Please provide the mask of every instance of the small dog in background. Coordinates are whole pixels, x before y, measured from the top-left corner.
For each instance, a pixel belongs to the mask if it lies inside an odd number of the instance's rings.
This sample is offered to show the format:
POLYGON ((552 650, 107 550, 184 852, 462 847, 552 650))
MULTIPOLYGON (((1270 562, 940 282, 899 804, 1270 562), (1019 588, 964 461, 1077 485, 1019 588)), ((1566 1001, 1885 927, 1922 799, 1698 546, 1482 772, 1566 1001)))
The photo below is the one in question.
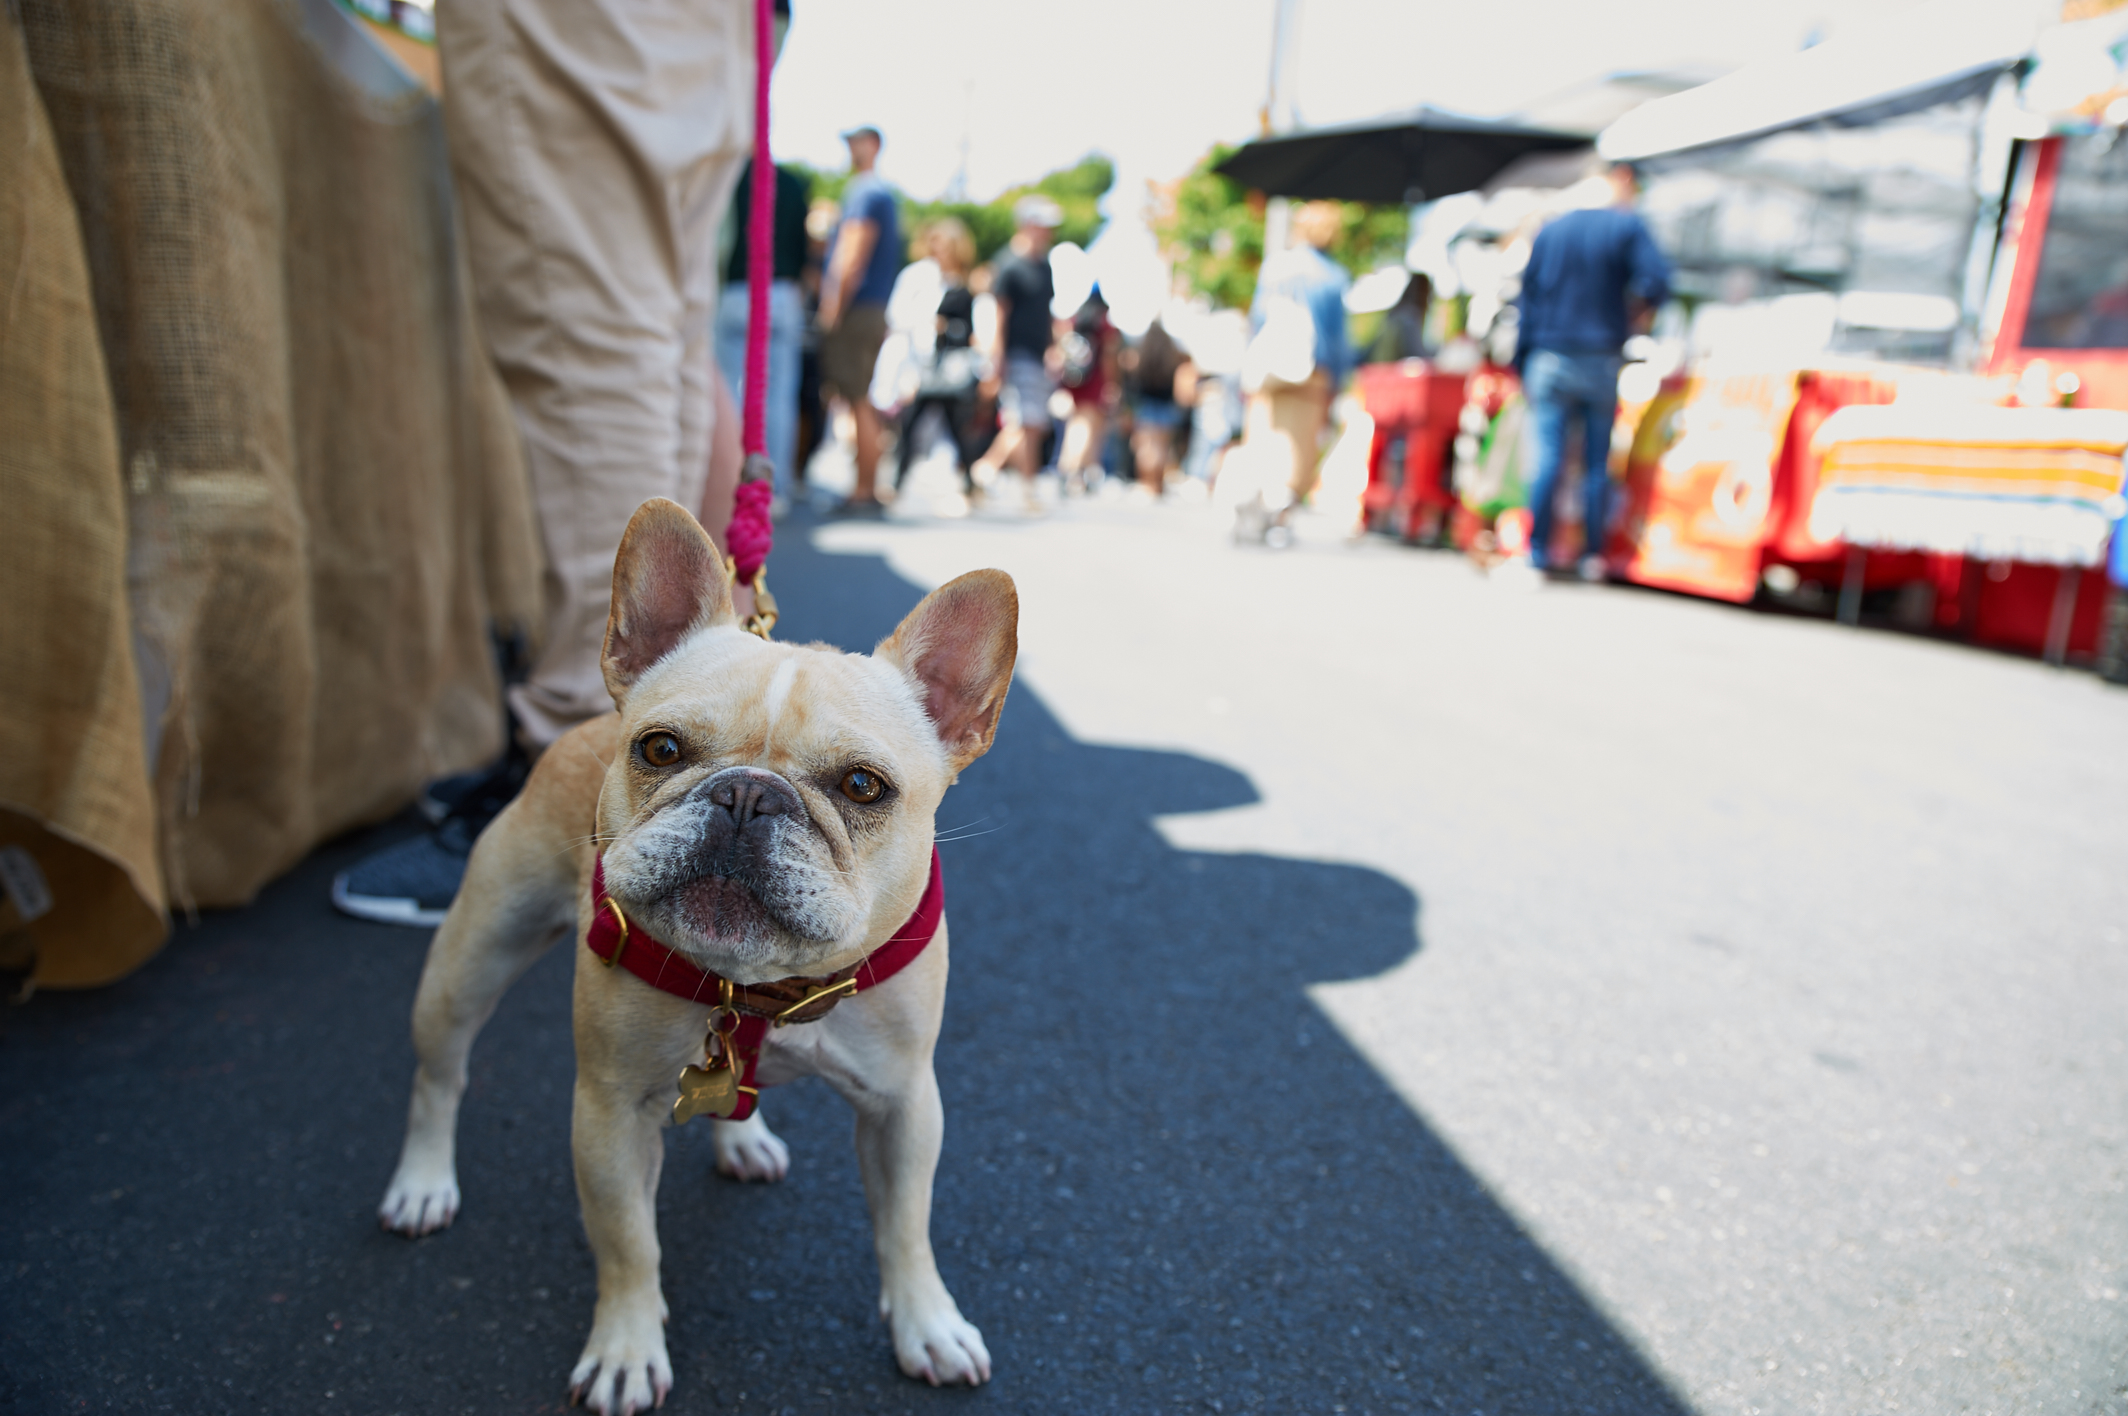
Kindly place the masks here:
POLYGON ((985 1382, 992 1368, 979 1330, 963 1318, 936 1269, 928 1219, 944 1119, 931 1057, 941 1021, 949 955, 933 855, 934 811, 958 772, 990 747, 1016 663, 1017 597, 1011 578, 995 569, 969 573, 931 593, 870 656, 762 640, 737 627, 725 562, 692 516, 661 499, 637 509, 618 553, 602 667, 619 711, 576 728, 541 756, 523 792, 476 842, 462 890, 431 945, 413 1015, 418 1063, 402 1155, 379 1212, 384 1226, 415 1237, 448 1225, 458 1210, 454 1132, 471 1043, 507 988, 561 936, 580 938, 573 1003, 577 1064, 571 1140, 582 1214, 597 1265, 599 1299, 570 1395, 609 1416, 660 1406, 671 1385, 654 1208, 666 1124, 708 1110, 720 1170, 743 1179, 781 1179, 789 1153, 751 1105, 756 1088, 821 1075, 857 1112, 857 1146, 881 1270, 880 1306, 902 1371, 935 1384, 985 1382))

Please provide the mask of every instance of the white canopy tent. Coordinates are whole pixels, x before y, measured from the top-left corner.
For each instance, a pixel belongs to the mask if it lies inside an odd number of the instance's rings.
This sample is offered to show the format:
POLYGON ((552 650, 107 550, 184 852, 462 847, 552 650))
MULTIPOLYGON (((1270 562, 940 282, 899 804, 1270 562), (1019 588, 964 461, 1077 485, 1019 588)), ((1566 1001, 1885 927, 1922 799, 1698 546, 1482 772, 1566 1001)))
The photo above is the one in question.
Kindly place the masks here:
POLYGON ((1763 60, 1696 88, 1654 100, 1627 113, 1598 136, 1598 151, 1608 159, 1635 161, 1745 140, 1808 125, 1863 126, 1989 90, 2003 73, 2032 53, 2042 13, 2033 5, 1996 0, 1933 0, 1872 23, 1858 26, 1812 48, 1763 60))

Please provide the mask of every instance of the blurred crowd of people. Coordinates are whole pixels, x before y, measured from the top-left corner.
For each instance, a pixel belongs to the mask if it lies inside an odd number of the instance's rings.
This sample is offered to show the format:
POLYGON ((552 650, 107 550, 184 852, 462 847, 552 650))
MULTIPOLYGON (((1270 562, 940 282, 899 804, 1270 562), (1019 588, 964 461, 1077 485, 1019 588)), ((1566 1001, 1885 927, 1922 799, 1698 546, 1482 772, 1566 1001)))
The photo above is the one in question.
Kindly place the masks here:
MULTIPOLYGON (((958 491, 927 494, 928 510, 1010 502, 1038 508, 1037 478, 1053 474, 1059 495, 1207 493, 1227 470, 1223 499, 1266 540, 1313 498, 1355 367, 1443 356, 1430 337, 1431 283, 1413 273, 1358 348, 1349 337, 1353 279, 1333 254, 1348 214, 1340 202, 1308 202, 1290 213, 1291 246, 1264 259, 1249 311, 1220 311, 1178 292, 1147 326, 1119 330, 1097 284, 1080 300, 1052 261, 1064 212, 1040 191, 1018 199, 1010 241, 985 254, 967 225, 948 215, 905 228, 903 209, 876 169, 885 139, 868 125, 845 132, 850 173, 837 202, 814 196, 799 169, 779 170, 768 423, 779 506, 801 495, 833 514, 870 518, 911 489, 914 469, 928 457, 952 463, 958 491), (807 478, 823 444, 838 454, 831 476, 807 478)), ((1638 311, 1662 300, 1665 268, 1633 206, 1634 174, 1620 168, 1608 213, 1574 217, 1546 239, 1557 252, 1545 265, 1566 315, 1517 342, 1507 321, 1508 349, 1492 356, 1529 369, 1538 438, 1530 478, 1545 508, 1562 473, 1570 423, 1599 460, 1611 400, 1603 371, 1617 361, 1627 295, 1638 311)), ((728 400, 743 389, 747 253, 740 218, 751 178, 742 178, 721 253, 727 276, 715 342, 728 400)), ((1605 513, 1602 477, 1575 480, 1597 525, 1605 513)), ((1545 569, 1551 518, 1539 514, 1528 552, 1545 569)), ((1550 286, 1530 293, 1543 306, 1550 286)))
MULTIPOLYGON (((884 136, 869 125, 845 133, 851 172, 839 202, 813 198, 800 169, 778 169, 767 425, 779 510, 801 495, 833 514, 871 518, 910 488, 912 469, 927 456, 950 457, 964 506, 1007 498, 1035 508, 1037 477, 1052 473, 1066 496, 1118 490, 1151 499, 1210 485, 1237 439, 1279 446, 1291 473, 1280 507, 1305 497, 1333 396, 1354 362, 1340 301, 1350 279, 1324 252, 1337 230, 1338 204, 1322 202, 1301 211, 1302 245, 1268 264, 1255 310, 1223 312, 1179 296, 1141 331, 1119 330, 1098 285, 1074 306, 1062 307, 1051 258, 1064 214, 1054 199, 1032 192, 1016 202, 1011 240, 984 261, 969 226, 949 215, 905 228, 893 195, 876 173, 884 136), (808 478, 824 444, 848 457, 843 477, 808 478), (1264 350, 1280 342, 1294 346, 1270 368, 1264 350)), ((716 323, 721 402, 743 396, 748 254, 742 220, 752 179, 742 176, 719 250, 726 280, 716 323)))

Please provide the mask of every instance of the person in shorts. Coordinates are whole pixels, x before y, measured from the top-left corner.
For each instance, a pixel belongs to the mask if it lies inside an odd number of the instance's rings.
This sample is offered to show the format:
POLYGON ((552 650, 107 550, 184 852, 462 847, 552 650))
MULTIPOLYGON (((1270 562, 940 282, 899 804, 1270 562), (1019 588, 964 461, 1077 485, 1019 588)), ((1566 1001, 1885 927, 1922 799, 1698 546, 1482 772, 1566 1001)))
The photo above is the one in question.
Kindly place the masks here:
POLYGON ((1056 324, 1050 308, 1055 294, 1048 254, 1063 213, 1055 202, 1038 194, 1023 198, 1015 208, 1017 229, 1004 256, 997 263, 992 292, 997 308, 997 335, 992 360, 993 373, 989 392, 997 399, 1000 434, 976 465, 975 480, 979 486, 991 482, 1007 463, 1029 479, 1029 497, 1043 444, 1052 424, 1049 403, 1056 387, 1051 366, 1056 324))
POLYGON ((874 170, 882 142, 878 129, 866 126, 845 133, 853 176, 845 190, 842 217, 830 246, 819 308, 821 339, 819 355, 823 385, 848 405, 854 419, 856 478, 847 509, 857 512, 877 511, 876 479, 881 448, 881 418, 868 399, 876 361, 887 332, 887 306, 901 263, 902 244, 896 199, 874 170))
POLYGON ((1068 330, 1058 343, 1057 377, 1072 404, 1060 441, 1057 462, 1066 490, 1084 492, 1106 473, 1103 460, 1110 419, 1121 393, 1119 358, 1122 336, 1109 318, 1107 304, 1097 285, 1070 321, 1068 330))
MULTIPOLYGON (((737 467, 712 458, 718 418, 711 336, 718 295, 717 235, 729 194, 752 147, 754 5, 732 0, 660 8, 615 0, 451 0, 435 18, 453 95, 442 116, 482 343, 506 388, 545 554, 545 624, 525 679, 506 689, 512 749, 490 768, 431 784, 422 804, 438 828, 367 855, 334 877, 333 905, 359 919, 432 930, 457 894, 475 838, 522 787, 534 758, 578 724, 613 710, 601 663, 617 551, 630 518, 645 499, 667 497, 696 513, 720 547, 733 504, 737 467)), ((789 16, 778 6, 772 47, 789 16)))
POLYGON ((1342 206, 1334 201, 1310 201, 1292 219, 1296 245, 1265 260, 1260 272, 1250 323, 1260 333, 1280 310, 1299 307, 1299 323, 1287 327, 1303 333, 1313 330, 1309 372, 1295 381, 1271 375, 1251 397, 1247 416, 1246 441, 1276 449, 1290 468, 1286 505, 1277 514, 1282 524, 1290 507, 1305 502, 1317 485, 1322 438, 1333 402, 1352 366, 1343 299, 1351 278, 1327 252, 1342 230, 1342 206))
POLYGON ((1163 322, 1156 317, 1129 356, 1129 384, 1132 412, 1132 450, 1138 484, 1155 499, 1164 494, 1167 476, 1177 463, 1177 432, 1185 426, 1195 397, 1197 376, 1189 355, 1167 330, 1163 322))

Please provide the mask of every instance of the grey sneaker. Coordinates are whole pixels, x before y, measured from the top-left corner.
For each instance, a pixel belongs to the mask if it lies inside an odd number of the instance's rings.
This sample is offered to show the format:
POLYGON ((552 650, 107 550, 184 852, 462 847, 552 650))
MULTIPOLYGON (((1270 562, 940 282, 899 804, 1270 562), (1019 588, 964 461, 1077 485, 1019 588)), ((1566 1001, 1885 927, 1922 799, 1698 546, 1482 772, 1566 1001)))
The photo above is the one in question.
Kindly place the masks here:
POLYGON ((433 928, 441 924, 462 882, 471 846, 478 833, 466 818, 453 816, 429 834, 401 842, 370 855, 334 877, 331 902, 344 913, 370 921, 419 928, 433 928))
POLYGON ((430 929, 440 924, 459 888, 473 840, 521 789, 530 771, 530 758, 513 742, 502 758, 485 769, 433 782, 416 805, 438 827, 427 836, 404 841, 375 853, 335 877, 331 900, 342 912, 367 920, 430 929))

